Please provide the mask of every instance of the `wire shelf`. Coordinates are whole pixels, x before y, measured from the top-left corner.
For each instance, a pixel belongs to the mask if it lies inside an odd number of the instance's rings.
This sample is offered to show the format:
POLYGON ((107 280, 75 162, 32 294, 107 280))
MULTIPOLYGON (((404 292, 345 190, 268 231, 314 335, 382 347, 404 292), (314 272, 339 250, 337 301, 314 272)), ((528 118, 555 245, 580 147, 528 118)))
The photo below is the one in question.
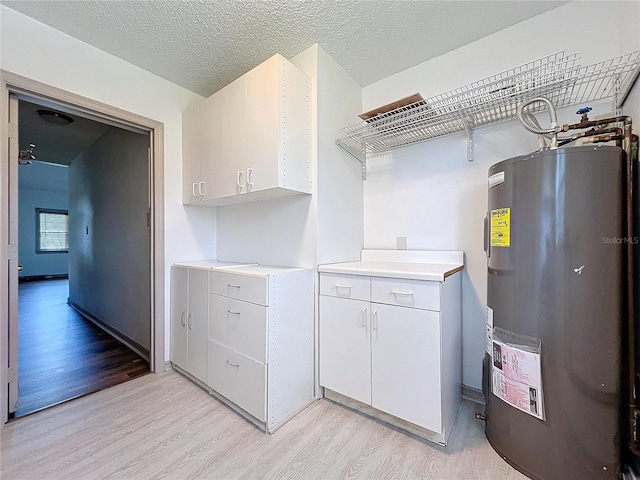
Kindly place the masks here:
MULTIPOLYGON (((358 157, 381 152, 442 136, 463 132, 471 136, 471 130, 516 118, 519 106, 526 101, 539 96, 546 97, 558 108, 614 97, 630 89, 640 70, 640 51, 587 66, 581 66, 579 53, 569 55, 561 51, 439 95, 377 115, 370 119, 343 128, 337 143, 358 157)), ((532 111, 542 110, 544 105, 533 105, 532 111)))

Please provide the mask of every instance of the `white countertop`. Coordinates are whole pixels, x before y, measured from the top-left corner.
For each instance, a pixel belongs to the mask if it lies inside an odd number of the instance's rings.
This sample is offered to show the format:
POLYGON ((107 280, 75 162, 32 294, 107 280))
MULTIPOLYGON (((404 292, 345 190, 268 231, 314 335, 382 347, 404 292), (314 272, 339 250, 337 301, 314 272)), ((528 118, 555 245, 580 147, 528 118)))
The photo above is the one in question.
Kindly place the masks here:
POLYGON ((293 271, 306 270, 301 268, 293 267, 262 265, 251 263, 225 262, 209 260, 207 261, 199 261, 177 262, 173 264, 177 266, 210 270, 223 270, 231 272, 254 276, 261 276, 274 275, 280 273, 285 273, 293 271))
POLYGON ((208 260, 204 261, 198 261, 176 262, 173 265, 177 266, 204 269, 222 269, 239 266, 253 265, 254 264, 231 262, 222 262, 213 260, 208 260))
POLYGON ((286 273, 296 271, 303 271, 308 269, 294 267, 276 266, 252 264, 254 265, 238 265, 224 268, 224 271, 230 273, 239 273, 244 275, 264 277, 262 276, 275 275, 281 273, 286 273))
POLYGON ((419 280, 444 281, 449 276, 463 269, 463 252, 423 251, 363 250, 360 261, 320 265, 317 270, 322 273, 335 273, 419 280))

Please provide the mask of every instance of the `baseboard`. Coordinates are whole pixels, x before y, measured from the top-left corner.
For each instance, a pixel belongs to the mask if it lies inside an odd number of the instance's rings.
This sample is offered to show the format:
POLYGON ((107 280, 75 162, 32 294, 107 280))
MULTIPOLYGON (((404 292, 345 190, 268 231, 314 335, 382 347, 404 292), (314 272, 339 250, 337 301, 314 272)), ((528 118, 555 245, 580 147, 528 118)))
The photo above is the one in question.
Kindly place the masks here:
POLYGON ((462 385, 462 397, 473 402, 481 405, 485 405, 485 399, 482 390, 467 386, 468 385, 462 385))
POLYGON ((170 360, 166 360, 164 366, 164 371, 166 372, 174 369, 173 366, 172 362, 170 360))
POLYGON ((389 425, 443 446, 446 446, 447 434, 446 432, 439 433, 399 418, 356 400, 326 388, 324 390, 324 398, 340 404, 352 410, 359 412, 383 422, 389 425))
POLYGON ((126 335, 118 331, 86 310, 79 306, 69 299, 67 301, 68 305, 85 318, 93 323, 107 333, 128 347, 149 363, 150 361, 150 351, 126 335))
POLYGON ((53 279, 68 279, 70 275, 66 274, 56 274, 52 275, 43 275, 25 276, 21 276, 17 279, 19 283, 34 281, 53 279))

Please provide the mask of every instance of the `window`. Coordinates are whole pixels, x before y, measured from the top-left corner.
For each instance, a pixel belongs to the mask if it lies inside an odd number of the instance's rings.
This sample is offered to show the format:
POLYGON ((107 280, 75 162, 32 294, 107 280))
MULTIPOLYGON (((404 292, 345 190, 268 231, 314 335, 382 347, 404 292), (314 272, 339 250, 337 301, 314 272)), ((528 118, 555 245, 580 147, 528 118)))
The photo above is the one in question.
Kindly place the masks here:
POLYGON ((68 211, 36 208, 36 253, 64 253, 68 252, 68 244, 69 234, 68 211))

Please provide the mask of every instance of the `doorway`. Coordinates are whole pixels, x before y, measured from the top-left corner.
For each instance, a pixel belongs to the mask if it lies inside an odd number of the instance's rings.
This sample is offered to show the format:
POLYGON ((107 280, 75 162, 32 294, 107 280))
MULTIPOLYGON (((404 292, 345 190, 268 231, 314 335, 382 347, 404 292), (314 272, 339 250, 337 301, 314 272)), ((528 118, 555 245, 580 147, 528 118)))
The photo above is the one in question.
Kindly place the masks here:
MULTIPOLYGON (((145 217, 150 254, 146 259, 146 268, 150 270, 150 279, 146 288, 150 299, 150 327, 147 334, 150 338, 148 354, 151 371, 164 371, 164 255, 163 166, 162 158, 163 128, 161 123, 21 76, 1 71, 1 83, 3 111, 10 114, 1 121, 1 172, 0 195, 2 202, 0 210, 1 244, 0 259, 7 268, 0 268, 0 301, 3 313, 0 317, 0 330, 2 334, 0 345, 0 428, 8 419, 9 408, 17 394, 18 358, 17 326, 18 302, 17 192, 18 165, 9 161, 18 157, 18 120, 12 104, 17 108, 18 99, 49 107, 64 113, 99 121, 111 126, 117 126, 125 130, 141 132, 147 134, 148 158, 148 207, 145 217)), ((109 304, 118 303, 119 298, 109 298, 109 304)), ((81 301, 76 303, 76 310, 82 310, 81 301)), ((83 311, 83 316, 91 316, 92 311, 83 311)), ((120 255, 126 257, 126 249, 120 249, 120 255)), ((97 323, 102 319, 97 316, 91 319, 97 323)), ((70 291, 70 303, 73 303, 73 295, 70 291)), ((91 223, 89 231, 94 233, 91 223)))
POLYGON ((151 333, 150 312, 150 257, 148 133, 130 131, 28 101, 18 100, 19 165, 18 170, 18 396, 15 417, 19 417, 73 398, 118 384, 148 372, 151 333))

